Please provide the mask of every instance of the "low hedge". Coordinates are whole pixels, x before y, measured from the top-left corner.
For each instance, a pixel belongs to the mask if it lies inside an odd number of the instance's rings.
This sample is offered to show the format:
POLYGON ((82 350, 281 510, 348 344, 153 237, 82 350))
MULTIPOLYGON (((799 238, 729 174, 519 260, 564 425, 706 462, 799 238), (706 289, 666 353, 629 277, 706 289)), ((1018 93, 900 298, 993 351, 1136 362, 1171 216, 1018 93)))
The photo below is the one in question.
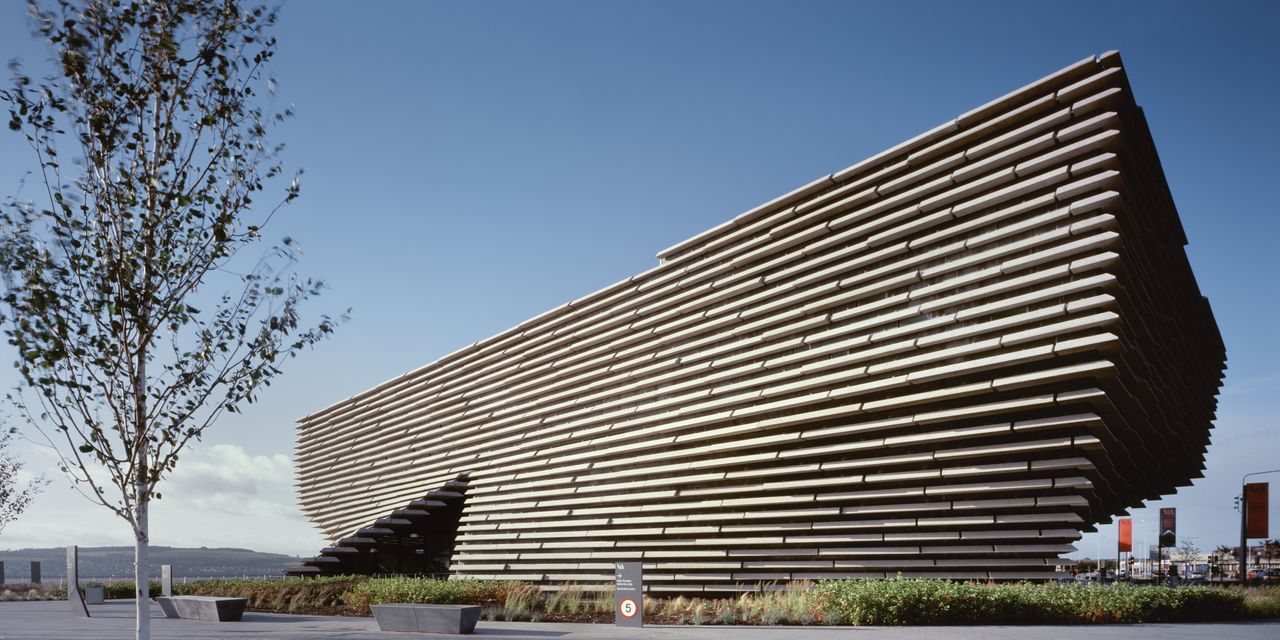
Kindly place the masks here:
POLYGON ((523 599, 532 601, 537 592, 536 587, 517 582, 469 579, 458 579, 448 580, 405 577, 370 578, 355 584, 344 596, 345 603, 360 614, 369 615, 373 604, 399 603, 488 605, 498 607, 505 607, 508 600, 523 599))
POLYGON ((368 578, 350 576, 291 578, 273 580, 251 579, 221 579, 203 580, 174 585, 175 595, 191 595, 237 597, 248 598, 247 607, 252 610, 281 613, 318 613, 322 614, 347 613, 344 595, 368 578))
POLYGON ((0 587, 0 602, 17 601, 66 600, 66 589, 56 585, 27 583, 2 583, 0 587))
MULTIPOLYGON (((81 589, 89 587, 104 587, 104 595, 106 599, 131 599, 135 597, 134 580, 123 580, 117 581, 113 580, 105 583, 99 582, 89 582, 81 583, 81 589)), ((153 598, 161 595, 161 586, 159 581, 150 581, 149 596, 153 598)))
POLYGON ((819 583, 810 593, 815 609, 840 618, 830 623, 860 625, 1062 624, 1213 621, 1246 618, 1245 594, 1239 590, 1204 587, 1179 587, 1114 585, 1006 584, 978 584, 919 579, 892 580, 844 580, 819 583))

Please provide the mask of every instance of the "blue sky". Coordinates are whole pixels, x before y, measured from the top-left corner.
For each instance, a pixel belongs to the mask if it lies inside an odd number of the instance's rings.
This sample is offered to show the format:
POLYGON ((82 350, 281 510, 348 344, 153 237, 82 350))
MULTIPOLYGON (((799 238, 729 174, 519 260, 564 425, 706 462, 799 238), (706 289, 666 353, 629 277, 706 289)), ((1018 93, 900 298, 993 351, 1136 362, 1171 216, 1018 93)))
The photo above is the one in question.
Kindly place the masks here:
MULTIPOLYGON (((1280 467, 1280 342, 1275 333, 1280 294, 1276 250, 1280 221, 1273 189, 1280 176, 1280 127, 1277 123, 1280 5, 1273 2, 569 2, 451 3, 294 1, 284 8, 274 69, 280 81, 279 100, 295 103, 299 116, 281 132, 290 165, 305 168, 302 199, 274 220, 272 232, 298 239, 306 251, 302 272, 326 277, 332 288, 313 308, 318 312, 353 308, 353 318, 332 340, 300 358, 257 406, 216 426, 156 507, 152 539, 157 544, 241 546, 310 555, 323 544, 292 506, 290 467, 294 419, 564 302, 653 266, 655 252, 814 178, 839 170, 1017 87, 1090 55, 1118 48, 1146 114, 1189 239, 1188 254, 1228 345, 1229 369, 1204 479, 1151 507, 1178 506, 1181 532, 1205 548, 1233 541, 1238 519, 1231 506, 1241 472, 1280 467)), ((129 541, 128 528, 58 484, 50 488, 24 519, 0 534, 0 547, 129 541)), ((23 2, 0 1, 0 58, 38 63, 45 54, 26 33, 23 2)), ((16 137, 0 135, 0 194, 11 194, 34 160, 16 137)), ((1082 552, 1112 554, 1114 525, 1082 541, 1082 552)), ((50 463, 46 453, 25 448, 34 471, 50 463)), ((1154 533, 1154 509, 1134 513, 1154 533)), ((12 386, 13 373, 3 369, 0 384, 12 386)))

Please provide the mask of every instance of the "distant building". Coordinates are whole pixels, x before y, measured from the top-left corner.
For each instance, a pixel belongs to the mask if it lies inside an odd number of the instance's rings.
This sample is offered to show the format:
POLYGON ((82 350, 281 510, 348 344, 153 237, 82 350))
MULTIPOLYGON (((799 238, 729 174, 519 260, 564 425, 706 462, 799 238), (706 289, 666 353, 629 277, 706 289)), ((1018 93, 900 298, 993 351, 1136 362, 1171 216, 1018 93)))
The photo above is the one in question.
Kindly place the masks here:
POLYGON ((1183 248, 1187 243, 1141 109, 1135 104, 1118 54, 1111 52, 1076 63, 856 165, 817 180, 659 253, 659 266, 557 308, 298 421, 297 478, 302 508, 333 544, 294 572, 433 572, 554 583, 608 583, 616 560, 643 560, 646 587, 682 592, 747 590, 792 580, 906 575, 966 579, 1049 579, 1082 530, 1200 478, 1224 365, 1224 348, 1209 305, 1199 292, 1183 248))

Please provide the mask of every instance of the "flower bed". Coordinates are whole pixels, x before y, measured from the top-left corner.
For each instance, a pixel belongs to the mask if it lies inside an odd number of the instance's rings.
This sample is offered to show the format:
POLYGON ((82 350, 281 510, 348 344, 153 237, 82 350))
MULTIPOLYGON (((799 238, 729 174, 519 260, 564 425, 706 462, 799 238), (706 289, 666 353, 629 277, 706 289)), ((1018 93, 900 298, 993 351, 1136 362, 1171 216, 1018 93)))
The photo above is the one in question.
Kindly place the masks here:
MULTIPOLYGON (((915 579, 847 580, 795 584, 784 590, 744 594, 735 598, 646 597, 644 604, 645 621, 659 624, 872 625, 1075 624, 1214 621, 1280 617, 1280 587, 1181 587, 1015 583, 997 584, 915 579)), ((449 580, 403 577, 381 578, 343 576, 316 578, 203 580, 174 586, 175 594, 246 597, 251 611, 325 615, 370 615, 370 605, 395 602, 482 605, 485 620, 612 622, 614 602, 613 591, 588 590, 572 585, 550 592, 521 582, 463 579, 449 580)), ((0 601, 65 599, 65 591, 55 585, 6 585, 0 591, 0 601)), ((133 582, 121 581, 107 584, 107 598, 132 598, 133 582)), ((152 595, 159 594, 159 583, 152 583, 152 595)))

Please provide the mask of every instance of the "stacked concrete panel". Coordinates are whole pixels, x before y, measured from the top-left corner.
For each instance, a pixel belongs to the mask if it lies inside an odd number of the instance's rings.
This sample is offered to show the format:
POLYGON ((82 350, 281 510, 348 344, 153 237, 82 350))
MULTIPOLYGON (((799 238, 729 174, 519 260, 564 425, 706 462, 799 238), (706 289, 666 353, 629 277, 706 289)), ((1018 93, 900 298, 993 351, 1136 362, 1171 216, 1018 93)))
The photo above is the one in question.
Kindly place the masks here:
POLYGON ((689 592, 758 589, 806 579, 924 576, 963 579, 1046 579, 1083 530, 1200 477, 1226 355, 1209 306, 1197 288, 1183 249, 1186 242, 1143 116, 1132 97, 1117 53, 1085 59, 843 171, 824 177, 660 253, 660 266, 559 307, 301 420, 296 460, 303 511, 344 551, 321 555, 300 571, 342 573, 384 542, 358 533, 451 482, 461 515, 433 522, 429 514, 377 529, 380 535, 415 540, 433 530, 453 575, 528 580, 548 584, 609 582, 614 561, 643 561, 650 589, 689 592))

